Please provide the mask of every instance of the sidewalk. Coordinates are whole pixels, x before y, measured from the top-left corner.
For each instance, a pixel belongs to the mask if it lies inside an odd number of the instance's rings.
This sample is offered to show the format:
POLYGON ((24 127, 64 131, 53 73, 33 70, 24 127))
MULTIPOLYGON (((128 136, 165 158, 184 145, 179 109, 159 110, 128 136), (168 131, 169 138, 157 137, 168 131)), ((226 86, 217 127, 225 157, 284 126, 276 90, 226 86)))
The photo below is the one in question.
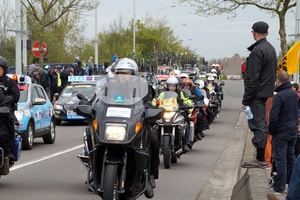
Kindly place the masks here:
MULTIPOLYGON (((252 160, 255 156, 255 149, 253 145, 252 144, 251 140, 253 136, 253 134, 249 129, 247 133, 247 138, 246 142, 245 151, 243 157, 242 164, 244 161, 248 161, 252 160)), ((244 168, 240 168, 239 176, 239 180, 246 172, 248 170, 244 168)), ((269 182, 270 175, 271 173, 271 169, 265 169, 265 173, 268 180, 269 182)), ((285 200, 286 194, 286 193, 281 194, 283 195, 275 195, 281 200, 285 200)), ((250 187, 256 187, 254 186, 256 185, 252 186, 250 187)), ((264 177, 263 177, 261 178, 266 178, 264 177)), ((267 199, 267 198, 268 197, 264 198, 267 199)))
MULTIPOLYGON (((227 143, 209 178, 199 192, 196 199, 201 200, 267 200, 267 195, 270 191, 269 179, 271 170, 267 169, 253 168, 247 169, 240 167, 241 163, 255 159, 255 149, 251 141, 253 134, 249 129, 247 120, 244 113, 241 113, 237 122, 231 133, 230 138, 227 143)), ((278 195, 279 200, 284 200, 286 196, 285 192, 283 195, 278 195)))

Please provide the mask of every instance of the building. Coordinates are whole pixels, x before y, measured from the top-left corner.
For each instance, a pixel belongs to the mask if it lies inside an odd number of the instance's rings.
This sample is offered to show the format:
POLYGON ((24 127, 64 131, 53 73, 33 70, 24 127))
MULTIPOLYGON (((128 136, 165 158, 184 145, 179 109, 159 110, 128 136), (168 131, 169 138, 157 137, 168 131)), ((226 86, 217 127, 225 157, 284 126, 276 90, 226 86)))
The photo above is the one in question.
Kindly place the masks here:
POLYGON ((227 76, 227 79, 230 80, 236 80, 241 79, 241 65, 245 60, 238 55, 240 54, 235 54, 234 56, 228 59, 227 60, 223 65, 223 75, 227 76))

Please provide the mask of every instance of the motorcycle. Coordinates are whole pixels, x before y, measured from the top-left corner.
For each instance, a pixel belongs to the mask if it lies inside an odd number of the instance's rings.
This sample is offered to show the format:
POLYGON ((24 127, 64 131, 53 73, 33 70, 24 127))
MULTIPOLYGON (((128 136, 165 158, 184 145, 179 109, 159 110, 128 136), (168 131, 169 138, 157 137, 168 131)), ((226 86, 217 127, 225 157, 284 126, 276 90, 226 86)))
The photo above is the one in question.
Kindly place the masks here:
MULTIPOLYGON (((183 148, 182 138, 184 135, 186 126, 184 117, 180 114, 185 111, 194 107, 190 106, 179 106, 178 101, 177 103, 178 98, 178 94, 176 92, 168 91, 164 91, 159 95, 164 98, 156 101, 159 107, 166 109, 164 115, 161 119, 156 122, 156 129, 159 133, 161 144, 161 153, 163 156, 163 162, 166 169, 170 168, 171 163, 177 163, 177 159, 184 153, 183 148)), ((194 138, 193 126, 190 132, 190 138, 194 138)))
POLYGON ((78 157, 87 169, 87 182, 90 189, 105 200, 118 199, 135 199, 142 195, 145 191, 148 183, 149 157, 149 144, 148 135, 150 132, 150 124, 161 118, 164 109, 155 109, 151 108, 145 109, 143 99, 148 93, 148 84, 146 80, 137 76, 121 75, 110 74, 112 75, 100 76, 97 86, 98 89, 96 98, 91 105, 78 105, 76 108, 76 114, 86 117, 88 123, 88 127, 84 136, 84 151, 78 157))
MULTIPOLYGON (((4 101, 0 103, 0 117, 1 125, 4 126, 5 126, 6 121, 3 120, 9 118, 10 112, 11 114, 10 109, 7 105, 10 105, 13 100, 12 97, 8 96, 6 97, 5 97, 4 101)), ((15 132, 15 136, 14 145, 15 146, 14 151, 14 160, 10 160, 9 167, 11 168, 14 164, 15 162, 19 160, 21 154, 22 146, 22 137, 15 132)), ((0 177, 1 177, 3 165, 4 165, 4 157, 5 153, 3 147, 0 147, 0 177)), ((1 130, 4 131, 6 130, 1 130)), ((16 125, 18 125, 17 123, 16 125)))

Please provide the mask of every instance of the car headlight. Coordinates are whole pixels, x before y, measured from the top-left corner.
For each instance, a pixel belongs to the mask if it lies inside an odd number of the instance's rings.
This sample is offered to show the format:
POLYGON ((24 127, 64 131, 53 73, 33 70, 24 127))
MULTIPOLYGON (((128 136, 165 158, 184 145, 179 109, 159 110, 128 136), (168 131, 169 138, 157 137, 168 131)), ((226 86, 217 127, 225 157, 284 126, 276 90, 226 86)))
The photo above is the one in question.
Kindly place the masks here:
POLYGON ((61 105, 59 105, 55 104, 54 107, 54 109, 63 110, 63 106, 61 105))
POLYGON ((165 112, 163 118, 167 123, 171 121, 171 120, 174 116, 176 112, 165 112))
POLYGON ((23 117, 23 111, 22 110, 18 110, 14 112, 15 115, 19 122, 20 121, 21 121, 23 117))
POLYGON ((126 124, 107 123, 105 125, 105 134, 106 140, 123 141, 124 141, 126 134, 126 124))

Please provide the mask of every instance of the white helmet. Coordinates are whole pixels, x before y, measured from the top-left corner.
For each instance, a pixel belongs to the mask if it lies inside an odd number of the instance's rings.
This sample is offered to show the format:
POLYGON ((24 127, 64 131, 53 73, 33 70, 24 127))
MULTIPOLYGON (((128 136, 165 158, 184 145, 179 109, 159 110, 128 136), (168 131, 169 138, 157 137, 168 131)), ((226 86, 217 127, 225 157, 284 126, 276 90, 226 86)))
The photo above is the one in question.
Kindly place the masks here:
POLYGON ((167 87, 169 87, 169 85, 175 85, 176 89, 179 83, 178 79, 174 76, 170 76, 166 81, 167 87))
POLYGON ((204 88, 205 83, 204 82, 203 80, 198 79, 193 83, 195 84, 199 84, 199 88, 201 89, 204 88))
POLYGON ((211 74, 210 76, 208 76, 207 80, 214 80, 214 78, 211 74))
POLYGON ((131 59, 127 58, 124 58, 119 61, 118 62, 114 70, 117 75, 120 72, 131 72, 131 75, 138 75, 138 67, 135 61, 131 59))
POLYGON ((216 78, 217 76, 217 74, 213 73, 212 76, 216 78))
POLYGON ((211 73, 217 73, 217 70, 215 69, 211 69, 211 73))
POLYGON ((181 78, 189 78, 188 74, 184 73, 183 73, 178 76, 181 78))

